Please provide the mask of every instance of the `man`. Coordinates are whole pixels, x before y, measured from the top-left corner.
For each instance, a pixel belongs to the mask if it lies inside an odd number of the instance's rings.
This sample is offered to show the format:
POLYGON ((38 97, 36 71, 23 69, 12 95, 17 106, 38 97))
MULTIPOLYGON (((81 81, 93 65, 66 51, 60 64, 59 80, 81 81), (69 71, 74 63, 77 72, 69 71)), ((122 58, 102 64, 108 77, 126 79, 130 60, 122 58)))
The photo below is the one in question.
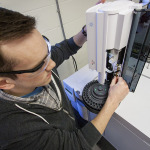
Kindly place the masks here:
POLYGON ((0 149, 21 150, 63 150, 78 150, 82 149, 89 150, 98 142, 105 129, 107 124, 115 110, 127 94, 129 91, 128 87, 125 81, 120 76, 119 78, 115 77, 110 86, 109 95, 104 106, 95 119, 80 128, 76 122, 71 105, 66 96, 57 73, 57 68, 64 60, 68 59, 71 55, 75 54, 86 41, 86 36, 81 31, 76 35, 74 37, 64 41, 51 47, 48 39, 40 34, 35 27, 35 19, 31 17, 23 15, 19 13, 2 8, 0 8, 0 90, 0 149))

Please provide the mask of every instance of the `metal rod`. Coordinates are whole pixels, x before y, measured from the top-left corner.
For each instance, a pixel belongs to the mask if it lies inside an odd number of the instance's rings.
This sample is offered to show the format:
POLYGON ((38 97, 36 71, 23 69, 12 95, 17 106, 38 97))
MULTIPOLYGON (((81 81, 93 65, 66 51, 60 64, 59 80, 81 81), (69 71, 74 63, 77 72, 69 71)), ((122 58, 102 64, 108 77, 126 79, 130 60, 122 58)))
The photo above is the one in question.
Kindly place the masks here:
POLYGON ((66 38, 66 37, 63 24, 61 15, 60 10, 60 9, 59 5, 58 0, 56 0, 57 11, 58 13, 59 18, 62 31, 62 33, 65 40, 66 38))
POLYGON ((98 81, 100 84, 100 72, 98 72, 98 81))

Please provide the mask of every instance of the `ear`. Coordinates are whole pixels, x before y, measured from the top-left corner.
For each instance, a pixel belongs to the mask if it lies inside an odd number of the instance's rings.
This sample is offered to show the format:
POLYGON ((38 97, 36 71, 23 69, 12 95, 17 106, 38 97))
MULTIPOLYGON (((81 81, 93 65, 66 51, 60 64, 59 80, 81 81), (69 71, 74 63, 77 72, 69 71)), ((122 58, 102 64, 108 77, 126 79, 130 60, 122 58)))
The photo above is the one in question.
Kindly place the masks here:
POLYGON ((15 85, 12 79, 8 78, 0 77, 0 89, 9 90, 13 88, 14 88, 15 85))

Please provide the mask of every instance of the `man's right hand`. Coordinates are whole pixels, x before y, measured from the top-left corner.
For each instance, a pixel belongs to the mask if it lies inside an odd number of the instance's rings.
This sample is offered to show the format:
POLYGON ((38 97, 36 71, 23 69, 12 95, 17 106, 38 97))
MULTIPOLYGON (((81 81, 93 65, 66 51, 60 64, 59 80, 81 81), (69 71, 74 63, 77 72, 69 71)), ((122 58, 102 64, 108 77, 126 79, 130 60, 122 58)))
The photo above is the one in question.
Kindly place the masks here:
POLYGON ((96 117, 91 121, 92 123, 97 129, 102 135, 108 123, 114 112, 120 103, 126 96, 128 94, 129 90, 127 83, 123 79, 122 77, 114 77, 114 78, 111 83, 110 85, 109 94, 107 99, 103 107, 96 117))
POLYGON ((121 77, 114 77, 110 85, 109 94, 107 99, 107 103, 112 103, 110 104, 116 105, 116 108, 120 103, 126 96, 129 92, 129 89, 127 84, 123 78, 121 77))

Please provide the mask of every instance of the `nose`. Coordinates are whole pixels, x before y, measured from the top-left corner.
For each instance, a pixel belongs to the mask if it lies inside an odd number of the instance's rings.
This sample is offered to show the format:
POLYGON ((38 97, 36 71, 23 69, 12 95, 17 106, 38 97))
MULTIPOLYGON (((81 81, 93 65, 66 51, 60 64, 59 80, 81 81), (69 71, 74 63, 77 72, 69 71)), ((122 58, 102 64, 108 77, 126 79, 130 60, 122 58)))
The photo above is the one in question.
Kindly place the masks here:
POLYGON ((48 72, 53 69, 56 65, 56 63, 51 59, 50 59, 48 64, 45 70, 46 71, 48 72))

